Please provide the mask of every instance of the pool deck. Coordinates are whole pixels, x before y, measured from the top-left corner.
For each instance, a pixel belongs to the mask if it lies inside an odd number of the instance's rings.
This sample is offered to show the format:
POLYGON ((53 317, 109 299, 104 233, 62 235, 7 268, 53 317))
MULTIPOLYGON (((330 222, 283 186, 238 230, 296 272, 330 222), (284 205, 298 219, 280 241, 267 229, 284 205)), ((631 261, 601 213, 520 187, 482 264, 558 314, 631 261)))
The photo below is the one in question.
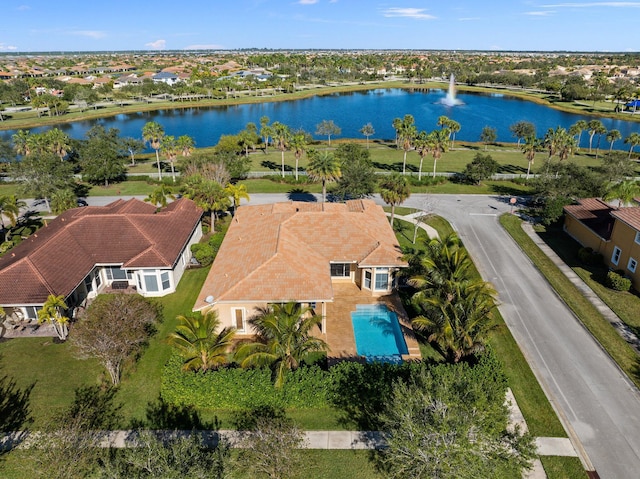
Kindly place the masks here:
POLYGON ((351 317, 351 312, 356 311, 356 304, 384 304, 397 314, 409 353, 408 355, 403 355, 403 360, 421 359, 420 350, 407 314, 403 307, 399 296, 395 293, 383 296, 373 296, 369 290, 360 290, 354 283, 333 283, 334 303, 327 303, 326 320, 326 340, 330 348, 328 355, 330 361, 350 359, 354 360, 358 359, 351 317))

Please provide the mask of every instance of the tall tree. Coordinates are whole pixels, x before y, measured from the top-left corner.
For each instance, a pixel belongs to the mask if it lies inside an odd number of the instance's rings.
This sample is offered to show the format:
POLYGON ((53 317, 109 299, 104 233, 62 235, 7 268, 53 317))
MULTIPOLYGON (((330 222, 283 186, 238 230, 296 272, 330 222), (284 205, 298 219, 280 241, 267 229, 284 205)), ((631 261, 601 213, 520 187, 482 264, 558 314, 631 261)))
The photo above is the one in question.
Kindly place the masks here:
POLYGON ((51 197, 51 208, 53 213, 58 215, 69 209, 74 208, 78 206, 78 200, 77 196, 74 191, 70 188, 63 188, 65 189, 60 189, 54 192, 51 197))
POLYGON ((169 200, 175 200, 175 197, 169 187, 163 183, 153 190, 143 201, 148 202, 158 207, 159 208, 163 208, 167 206, 169 200))
POLYGON ((269 140, 272 136, 273 133, 272 128, 269 124, 271 119, 267 116, 262 116, 260 119, 260 135, 262 139, 264 146, 264 152, 266 155, 268 148, 269 144, 269 140))
POLYGON ((601 121, 595 119, 588 122, 589 142, 589 153, 593 152, 592 151, 592 145, 593 139, 596 134, 601 134, 604 130, 606 133, 606 129, 601 121))
POLYGON ((144 142, 138 139, 130 137, 122 138, 120 143, 122 150, 127 152, 127 153, 131 159, 131 165, 135 167, 135 156, 143 151, 144 151, 144 142))
POLYGON ((528 163, 526 179, 529 179, 530 175, 531 167, 534 163, 536 154, 540 148, 540 140, 533 136, 529 136, 525 138, 525 142, 521 146, 522 151, 528 163))
POLYGON ((371 196, 375 191, 377 184, 377 176, 371 160, 369 151, 358 144, 348 143, 339 146, 336 150, 335 155, 340 163, 341 176, 338 180, 336 190, 336 194, 343 198, 361 198, 371 196))
POLYGON ((437 161, 441 158, 442 154, 448 150, 448 142, 449 134, 448 129, 444 128, 446 129, 434 130, 427 135, 427 141, 429 148, 434 160, 433 171, 433 176, 435 179, 436 173, 437 161))
POLYGON ((331 137, 336 136, 341 134, 341 128, 335 124, 333 120, 322 120, 322 122, 316 125, 316 130, 315 135, 328 136, 328 145, 331 146, 331 137))
POLYGON ((298 131, 293 133, 290 140, 289 146, 293 151, 295 159, 295 176, 296 182, 298 179, 299 161, 302 155, 306 150, 308 146, 306 139, 305 131, 298 131))
POLYGON ((151 148, 155 150, 156 156, 159 179, 160 181, 162 178, 162 174, 160 161, 159 156, 159 152, 162 142, 162 140, 165 134, 163 127, 159 123, 152 121, 153 122, 148 122, 143 126, 142 133, 143 140, 150 145, 151 148))
POLYGON ((176 139, 173 135, 166 135, 161 139, 160 150, 165 155, 171 166, 171 170, 173 182, 176 183, 175 166, 175 161, 177 157, 179 149, 176 139))
POLYGON ((399 125, 398 134, 398 141, 403 150, 403 165, 402 174, 406 174, 406 160, 408 151, 412 149, 415 138, 417 134, 417 129, 415 125, 415 121, 413 116, 407 113, 402 119, 399 125))
POLYGON ((285 174, 285 170, 284 153, 288 147, 291 137, 291 133, 290 128, 286 125, 276 121, 271 125, 272 131, 272 136, 277 146, 281 153, 281 165, 282 177, 284 178, 285 174))
POLYGON ((640 145, 640 133, 635 132, 631 132, 625 139, 624 142, 625 144, 629 144, 630 146, 628 154, 628 158, 631 158, 631 155, 634 147, 640 145))
POLYGON ((625 180, 614 184, 609 187, 603 196, 604 201, 618 200, 618 209, 624 205, 632 204, 637 197, 640 197, 640 182, 633 180, 625 180))
POLYGON ((189 157, 193 152, 195 148, 195 142, 193 138, 188 135, 182 135, 177 138, 176 142, 176 146, 179 151, 183 157, 189 157))
POLYGON ((71 141, 67 134, 66 134, 57 128, 54 128, 44 133, 44 138, 49 150, 63 161, 71 147, 71 141))
POLYGON ((323 151, 319 152, 314 150, 309 152, 310 160, 307 169, 307 174, 313 181, 322 181, 322 198, 323 204, 326 200, 326 183, 329 181, 336 181, 341 175, 340 162, 333 154, 327 151, 323 151))
POLYGON ((606 140, 610 142, 610 146, 609 151, 610 153, 612 151, 614 142, 622 138, 621 132, 616 129, 612 129, 607 132, 606 136, 606 140))
POLYGON ((497 131, 494 127, 486 126, 481 130, 480 141, 485 144, 484 150, 486 151, 489 144, 495 143, 497 136, 497 131))
POLYGON ((183 371, 204 371, 215 369, 229 362, 231 348, 234 344, 235 328, 224 328, 219 332, 215 331, 220 327, 221 322, 216 311, 209 311, 201 316, 177 316, 178 324, 174 332, 170 333, 167 340, 178 352, 183 360, 183 371))
POLYGON ((216 181, 207 179, 199 175, 193 175, 185 179, 185 196, 191 199, 211 217, 211 230, 214 231, 218 211, 225 211, 229 208, 230 204, 229 196, 222 185, 216 181))
POLYGON ((380 194, 384 202, 391 206, 391 212, 390 223, 393 228, 394 221, 395 207, 403 203, 410 195, 410 188, 406 177, 398 174, 399 173, 393 173, 383 178, 380 182, 380 194))
POLYGON ((235 215, 237 209, 240 205, 240 202, 243 198, 249 201, 250 197, 248 193, 247 188, 245 184, 234 184, 230 183, 226 186, 225 190, 228 196, 232 198, 233 204, 233 214, 235 215))
POLYGON ((534 124, 530 122, 526 121, 520 121, 511 125, 509 128, 513 136, 517 138, 517 144, 519 148, 522 140, 532 136, 536 136, 536 129, 534 124))
POLYGON ((110 183, 124 179, 126 175, 126 168, 124 159, 121 155, 121 146, 119 138, 119 130, 114 128, 106 129, 101 125, 96 125, 89 130, 86 135, 87 139, 82 144, 80 148, 80 163, 82 167, 83 179, 94 184, 98 184, 102 183, 107 188, 110 183))
POLYGON ((309 358, 311 354, 328 350, 327 344, 321 339, 311 335, 321 322, 321 316, 310 314, 310 308, 304 308, 296 302, 290 302, 283 304, 272 304, 264 308, 257 308, 257 313, 249 321, 256 334, 256 342, 241 344, 235 352, 242 368, 257 366, 271 366, 274 372, 275 385, 278 389, 283 386, 288 371, 298 368, 301 362, 309 358))
POLYGON ((20 208, 26 206, 24 202, 18 199, 16 195, 0 195, 0 228, 3 232, 5 228, 5 217, 8 219, 11 226, 15 226, 17 219, 20 214, 20 208))
POLYGON ((425 131, 420 131, 417 135, 414 141, 414 147, 420 158, 419 168, 418 175, 418 181, 421 181, 423 163, 424 159, 430 151, 431 144, 428 133, 425 131))
POLYGON ((85 315, 75 324, 71 341, 79 358, 96 358, 106 369, 114 385, 118 385, 120 381, 122 368, 126 361, 133 359, 147 341, 161 317, 160 305, 137 294, 116 293, 105 295, 99 295, 87 309, 85 315))
POLYGON ((359 130, 362 135, 366 137, 366 142, 367 150, 369 147, 369 137, 375 134, 375 130, 370 122, 366 124, 359 130))
POLYGON ((456 133, 460 131, 461 127, 460 123, 454 120, 450 120, 448 125, 447 128, 448 128, 450 132, 451 144, 451 148, 455 147, 454 146, 455 138, 456 133))
POLYGON ((571 135, 577 136, 577 144, 579 148, 581 141, 581 136, 582 132, 588 130, 589 127, 587 122, 584 120, 578 120, 577 122, 570 126, 569 131, 571 135))

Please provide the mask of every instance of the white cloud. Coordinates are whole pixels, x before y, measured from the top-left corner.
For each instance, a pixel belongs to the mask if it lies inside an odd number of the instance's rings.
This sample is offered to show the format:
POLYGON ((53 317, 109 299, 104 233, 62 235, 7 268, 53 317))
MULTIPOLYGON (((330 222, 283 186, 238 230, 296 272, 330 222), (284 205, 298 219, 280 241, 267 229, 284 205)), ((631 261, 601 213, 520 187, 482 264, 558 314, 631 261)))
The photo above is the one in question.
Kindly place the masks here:
POLYGON ((462 17, 457 19, 459 20, 457 21, 477 21, 482 19, 479 17, 462 17))
POLYGON ((525 12, 524 15, 531 16, 548 16, 557 12, 553 11, 531 11, 529 12, 525 12))
POLYGON ((393 7, 387 9, 382 12, 385 17, 406 17, 423 20, 429 20, 437 18, 424 12, 427 9, 417 8, 405 8, 393 7))
POLYGON ((106 34, 106 33, 101 31, 81 30, 77 30, 79 31, 70 31, 69 34, 88 37, 95 39, 105 38, 106 34))
POLYGON ((312 5, 318 3, 318 0, 299 0, 298 3, 298 4, 303 5, 312 5))
POLYGON ((31 7, 27 5, 21 5, 16 8, 16 9, 20 11, 24 11, 31 10, 31 7))
POLYGON ((166 45, 166 40, 160 39, 153 42, 146 43, 145 46, 150 48, 153 49, 161 50, 165 49, 166 45))
POLYGON ((218 50, 225 49, 225 47, 221 45, 215 44, 196 44, 192 45, 188 45, 183 48, 185 50, 218 50))
POLYGON ((4 43, 0 43, 0 51, 14 51, 18 49, 16 46, 10 45, 5 45, 4 43))

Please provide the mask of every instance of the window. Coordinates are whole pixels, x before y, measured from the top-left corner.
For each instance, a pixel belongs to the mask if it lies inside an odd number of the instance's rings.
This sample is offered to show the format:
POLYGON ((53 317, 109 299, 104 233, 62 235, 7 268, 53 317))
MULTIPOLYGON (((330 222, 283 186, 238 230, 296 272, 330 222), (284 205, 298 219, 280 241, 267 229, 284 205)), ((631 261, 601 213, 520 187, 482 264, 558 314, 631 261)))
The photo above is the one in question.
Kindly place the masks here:
POLYGON ((139 274, 137 276, 138 289, 141 290, 143 290, 142 281, 142 276, 143 275, 139 274))
POLYGON ((375 290, 389 290, 389 274, 387 269, 376 270, 375 279, 375 290))
POLYGON ((161 275, 162 289, 165 290, 169 289, 170 287, 170 282, 169 273, 167 272, 163 272, 161 275))
POLYGON ((154 274, 152 275, 144 275, 144 279, 145 289, 148 292, 155 292, 159 291, 158 282, 157 276, 154 274))
POLYGON ((331 277, 350 277, 350 263, 331 263, 330 265, 331 273, 331 277))
POLYGON ((90 273, 86 278, 85 276, 84 283, 88 294, 89 293, 93 291, 93 285, 92 276, 90 273))
POLYGON ((372 276, 372 272, 369 270, 365 270, 364 275, 364 287, 367 289, 371 289, 372 276))
POLYGON ((637 266, 637 260, 633 259, 635 258, 630 258, 627 265, 627 268, 630 272, 635 273, 637 266))
POLYGON ((245 330, 245 308, 233 308, 232 311, 232 315, 233 325, 237 330, 241 332, 245 330))
POLYGON ((640 232, 637 232, 635 238, 635 242, 639 244, 640 244, 640 232))
POLYGON ((96 271, 95 279, 96 285, 97 288, 101 287, 102 281, 101 275, 99 271, 96 271))
POLYGON ((118 267, 109 267, 105 268, 106 278, 111 281, 114 280, 123 280, 127 279, 127 275, 126 271, 118 267))
POLYGON ((618 265, 620 259, 621 253, 621 249, 616 246, 617 247, 614 247, 613 253, 611 259, 611 261, 614 265, 618 265))
POLYGON ((26 306, 25 309, 27 318, 32 319, 38 319, 37 312, 41 309, 43 308, 39 307, 31 306, 26 306))

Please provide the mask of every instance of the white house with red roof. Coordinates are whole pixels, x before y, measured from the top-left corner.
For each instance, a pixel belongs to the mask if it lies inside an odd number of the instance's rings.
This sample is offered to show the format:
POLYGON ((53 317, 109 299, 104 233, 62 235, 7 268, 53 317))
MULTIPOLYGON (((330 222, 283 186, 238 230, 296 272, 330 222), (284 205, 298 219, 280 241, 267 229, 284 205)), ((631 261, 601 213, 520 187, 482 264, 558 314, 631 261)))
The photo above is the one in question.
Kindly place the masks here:
POLYGON ((191 200, 184 198, 173 202, 158 212, 155 206, 136 199, 116 201, 106 206, 91 206, 71 209, 63 213, 6 253, 0 260, 0 304, 8 315, 18 319, 36 319, 38 310, 50 295, 64 296, 69 307, 81 305, 107 288, 135 290, 143 296, 162 296, 174 292, 178 283, 191 259, 191 245, 197 243, 202 236, 201 220, 202 210, 191 200))

